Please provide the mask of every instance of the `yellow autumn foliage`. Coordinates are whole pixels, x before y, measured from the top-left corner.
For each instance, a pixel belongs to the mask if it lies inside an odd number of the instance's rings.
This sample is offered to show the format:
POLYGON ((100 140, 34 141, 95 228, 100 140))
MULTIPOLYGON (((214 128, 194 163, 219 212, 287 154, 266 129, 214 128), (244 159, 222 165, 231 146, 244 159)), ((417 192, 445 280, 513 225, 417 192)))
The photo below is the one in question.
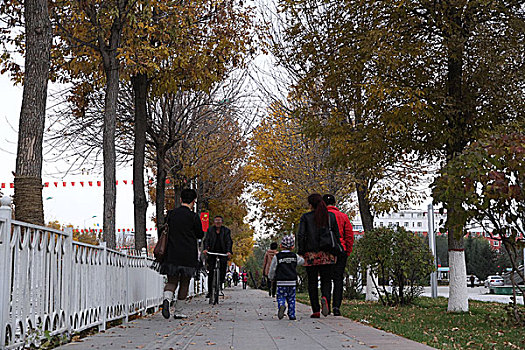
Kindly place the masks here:
POLYGON ((263 225, 274 230, 279 234, 290 232, 299 221, 300 216, 308 210, 307 199, 308 195, 315 192, 323 194, 329 192, 338 197, 341 203, 351 196, 352 188, 349 184, 346 172, 329 164, 329 149, 317 140, 307 137, 303 132, 297 118, 291 117, 282 104, 275 103, 269 109, 269 113, 256 128, 250 141, 252 152, 247 165, 248 178, 253 184, 252 194, 256 199, 260 206, 259 218, 263 225))

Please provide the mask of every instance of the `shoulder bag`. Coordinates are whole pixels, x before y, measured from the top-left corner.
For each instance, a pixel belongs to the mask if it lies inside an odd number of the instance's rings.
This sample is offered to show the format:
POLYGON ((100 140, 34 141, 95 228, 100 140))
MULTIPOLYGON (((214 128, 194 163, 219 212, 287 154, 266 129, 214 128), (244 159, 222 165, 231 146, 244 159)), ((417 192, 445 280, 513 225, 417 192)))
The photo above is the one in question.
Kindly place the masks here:
POLYGON ((344 250, 339 239, 333 231, 331 225, 330 214, 328 217, 328 227, 324 228, 320 235, 319 244, 320 250, 327 252, 336 256, 340 255, 344 250))
POLYGON ((154 249, 153 253, 156 261, 160 263, 163 261, 167 250, 168 236, 168 226, 166 222, 162 227, 161 230, 161 234, 157 243, 154 249))

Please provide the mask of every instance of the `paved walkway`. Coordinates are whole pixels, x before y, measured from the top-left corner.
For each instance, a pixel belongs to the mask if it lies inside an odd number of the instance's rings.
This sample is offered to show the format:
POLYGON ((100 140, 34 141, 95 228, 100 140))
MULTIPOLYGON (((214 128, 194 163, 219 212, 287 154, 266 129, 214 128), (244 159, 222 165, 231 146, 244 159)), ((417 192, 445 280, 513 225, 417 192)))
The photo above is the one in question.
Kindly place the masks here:
POLYGON ((432 348, 380 330, 354 322, 346 318, 330 316, 319 319, 310 319, 310 307, 297 303, 297 321, 289 321, 286 316, 283 320, 278 320, 276 302, 261 290, 243 290, 238 287, 225 290, 226 298, 221 298, 220 305, 212 306, 202 297, 193 298, 185 310, 191 316, 185 320, 166 320, 158 313, 149 316, 86 338, 79 342, 70 343, 59 348, 66 350, 95 349, 224 349, 259 349, 263 350, 278 349, 302 350, 319 349, 376 349, 420 350, 432 348))

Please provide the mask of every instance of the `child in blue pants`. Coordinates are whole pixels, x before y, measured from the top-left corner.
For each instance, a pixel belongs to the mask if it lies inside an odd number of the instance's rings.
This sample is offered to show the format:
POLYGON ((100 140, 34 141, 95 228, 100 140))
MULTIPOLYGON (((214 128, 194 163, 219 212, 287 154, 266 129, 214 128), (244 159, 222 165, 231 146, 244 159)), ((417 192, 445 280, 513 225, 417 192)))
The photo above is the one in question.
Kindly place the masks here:
POLYGON ((268 275, 270 280, 276 281, 277 290, 278 314, 279 319, 283 319, 286 309, 286 302, 288 305, 288 316, 290 320, 296 320, 295 308, 297 273, 296 266, 304 264, 304 258, 290 251, 294 249, 294 237, 290 235, 284 237, 281 242, 281 252, 278 253, 273 257, 268 275))

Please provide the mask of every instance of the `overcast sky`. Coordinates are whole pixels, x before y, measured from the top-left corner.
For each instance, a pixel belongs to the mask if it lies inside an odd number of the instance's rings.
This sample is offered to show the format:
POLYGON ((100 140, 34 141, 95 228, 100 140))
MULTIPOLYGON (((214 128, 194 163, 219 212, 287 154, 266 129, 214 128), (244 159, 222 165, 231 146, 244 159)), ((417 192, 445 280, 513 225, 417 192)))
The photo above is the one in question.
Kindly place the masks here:
MULTIPOLYGON (((43 182, 50 182, 52 186, 43 189, 45 220, 50 221, 57 220, 64 224, 72 224, 81 228, 85 226, 91 228, 98 226, 102 228, 103 200, 103 187, 90 186, 81 187, 79 181, 87 181, 103 181, 101 173, 86 175, 70 175, 63 177, 57 174, 57 164, 47 164, 44 160, 43 171, 43 182), (67 186, 63 188, 62 181, 67 181, 67 186), (53 182, 59 182, 59 187, 55 187, 53 182), (71 182, 75 182, 75 186, 71 187, 71 182)), ((0 190, 7 195, 13 195, 13 190, 8 187, 13 181, 12 171, 15 171, 16 161, 17 134, 20 109, 22 98, 22 87, 13 85, 7 75, 0 75, 0 183, 7 183, 7 188, 0 190)), ((117 190, 116 229, 130 229, 134 228, 133 215, 133 192, 131 183, 132 175, 132 166, 116 170, 119 183, 117 190), (128 185, 123 184, 123 180, 128 180, 128 185)), ((154 207, 149 207, 147 227, 152 229, 155 225, 150 219, 154 211, 154 207)))

